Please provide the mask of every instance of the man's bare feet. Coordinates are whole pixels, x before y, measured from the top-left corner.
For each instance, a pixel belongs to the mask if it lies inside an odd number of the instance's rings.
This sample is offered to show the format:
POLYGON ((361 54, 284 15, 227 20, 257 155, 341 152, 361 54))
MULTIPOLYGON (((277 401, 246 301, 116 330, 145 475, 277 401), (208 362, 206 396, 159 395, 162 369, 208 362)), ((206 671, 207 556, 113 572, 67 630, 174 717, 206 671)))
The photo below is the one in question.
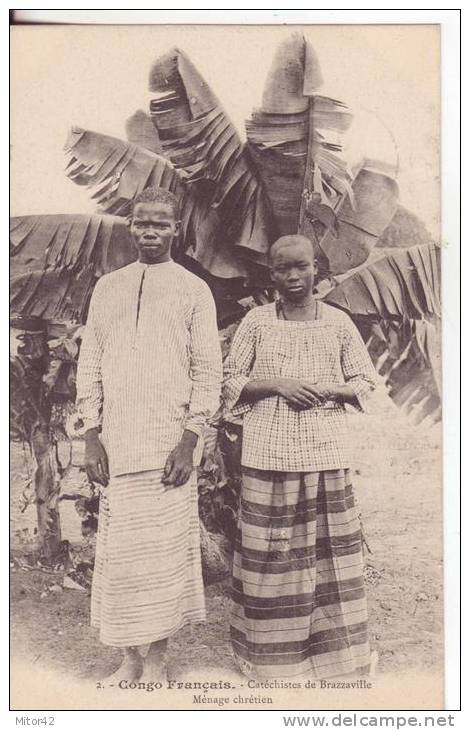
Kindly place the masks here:
POLYGON ((167 671, 166 658, 165 654, 148 656, 145 660, 142 674, 140 680, 146 682, 160 682, 164 685, 167 681, 167 671))
POLYGON ((167 649, 167 639, 156 641, 151 643, 145 658, 144 663, 143 672, 141 677, 141 681, 152 682, 160 682, 164 685, 167 681, 166 651, 167 649))
POLYGON ((117 683, 123 680, 134 681, 140 679, 143 671, 143 662, 142 658, 138 652, 131 652, 133 653, 126 652, 121 664, 115 672, 105 678, 106 684, 117 683))

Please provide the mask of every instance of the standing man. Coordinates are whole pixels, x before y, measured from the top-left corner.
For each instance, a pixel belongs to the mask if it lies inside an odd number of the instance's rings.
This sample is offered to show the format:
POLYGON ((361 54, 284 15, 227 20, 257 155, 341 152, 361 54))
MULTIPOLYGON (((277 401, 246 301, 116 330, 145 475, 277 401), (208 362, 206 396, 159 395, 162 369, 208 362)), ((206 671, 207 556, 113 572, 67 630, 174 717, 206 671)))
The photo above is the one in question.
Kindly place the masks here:
POLYGON ((147 188, 135 200, 128 222, 139 260, 100 278, 93 293, 78 364, 77 403, 85 425, 85 465, 89 479, 102 485, 96 553, 91 602, 91 625, 99 629, 102 643, 124 649, 123 663, 112 679, 164 678, 167 639, 187 623, 206 620, 201 566, 196 476, 195 467, 202 451, 201 434, 205 422, 218 408, 221 377, 221 358, 213 297, 205 283, 171 259, 171 244, 179 229, 178 202, 174 194, 159 188, 147 188), (144 665, 139 646, 150 644, 144 665))

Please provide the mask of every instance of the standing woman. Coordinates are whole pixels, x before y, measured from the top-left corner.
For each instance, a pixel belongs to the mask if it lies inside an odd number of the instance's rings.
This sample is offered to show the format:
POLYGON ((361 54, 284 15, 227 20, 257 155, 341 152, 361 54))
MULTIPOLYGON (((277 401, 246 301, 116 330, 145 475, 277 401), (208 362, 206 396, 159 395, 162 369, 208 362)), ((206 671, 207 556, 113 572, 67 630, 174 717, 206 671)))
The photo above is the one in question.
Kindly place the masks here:
POLYGON ((306 674, 321 678, 368 671, 370 662, 366 598, 364 589, 361 533, 353 493, 347 445, 345 402, 364 410, 367 399, 377 385, 377 376, 361 338, 348 315, 315 299, 312 293, 316 272, 312 243, 303 236, 285 236, 274 242, 270 254, 271 276, 280 296, 277 302, 251 309, 238 328, 225 367, 224 389, 225 405, 233 415, 243 415, 242 486, 238 533, 233 564, 233 610, 230 639, 243 672, 256 677, 285 677, 306 674))

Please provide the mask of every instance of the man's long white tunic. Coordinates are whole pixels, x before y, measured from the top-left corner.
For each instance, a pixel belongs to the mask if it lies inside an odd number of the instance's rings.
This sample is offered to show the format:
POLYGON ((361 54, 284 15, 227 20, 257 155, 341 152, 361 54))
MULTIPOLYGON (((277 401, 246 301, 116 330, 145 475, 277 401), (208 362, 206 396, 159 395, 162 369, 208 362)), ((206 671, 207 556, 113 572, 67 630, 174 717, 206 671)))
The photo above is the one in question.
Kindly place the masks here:
POLYGON ((111 476, 162 468, 170 451, 177 445, 185 428, 200 435, 205 422, 218 409, 221 378, 221 357, 213 298, 207 284, 173 261, 150 265, 136 262, 102 277, 98 282, 93 293, 79 359, 77 379, 77 402, 86 428, 102 426, 101 438, 108 454, 111 476))

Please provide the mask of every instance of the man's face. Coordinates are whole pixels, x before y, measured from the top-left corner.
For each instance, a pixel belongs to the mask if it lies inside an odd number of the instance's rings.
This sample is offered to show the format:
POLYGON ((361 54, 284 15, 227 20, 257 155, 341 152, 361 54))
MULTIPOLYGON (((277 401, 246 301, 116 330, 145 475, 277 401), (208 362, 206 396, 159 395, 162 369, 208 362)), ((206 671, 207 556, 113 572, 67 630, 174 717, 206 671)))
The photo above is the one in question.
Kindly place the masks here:
POLYGON ((274 253, 271 268, 271 276, 274 283, 279 292, 284 298, 293 302, 301 301, 312 292, 317 271, 314 261, 313 252, 310 247, 301 243, 284 246, 274 253))
POLYGON ((160 263, 170 260, 170 252, 173 239, 178 232, 179 225, 172 207, 168 204, 156 202, 140 203, 135 206, 134 211, 129 223, 132 237, 138 252, 139 260, 143 263, 160 263))

